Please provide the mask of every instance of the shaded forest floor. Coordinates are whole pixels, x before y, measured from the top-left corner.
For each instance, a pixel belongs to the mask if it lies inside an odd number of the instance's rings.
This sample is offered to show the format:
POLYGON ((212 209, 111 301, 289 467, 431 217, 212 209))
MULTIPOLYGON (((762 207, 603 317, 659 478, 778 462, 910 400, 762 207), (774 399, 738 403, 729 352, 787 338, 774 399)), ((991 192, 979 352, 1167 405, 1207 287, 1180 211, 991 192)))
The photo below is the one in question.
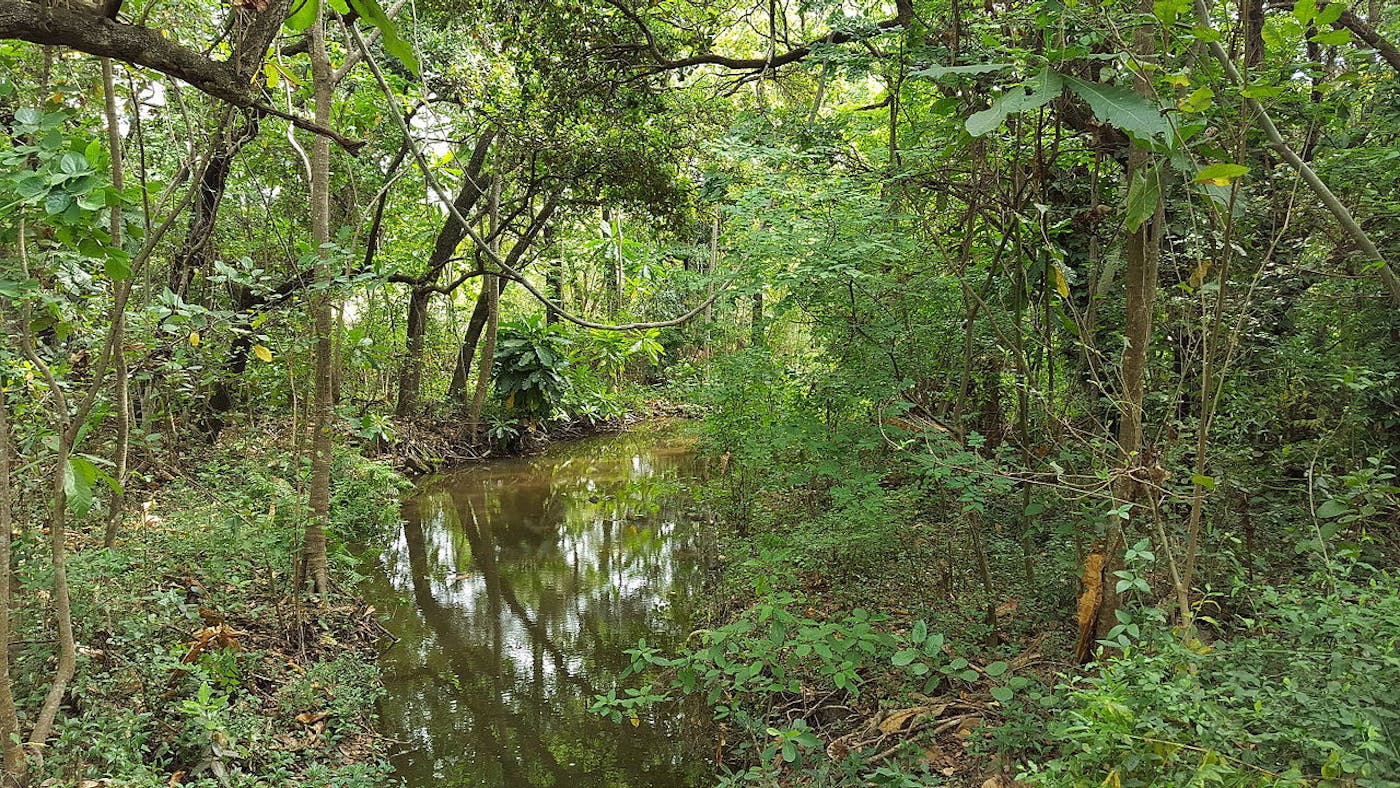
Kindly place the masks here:
MULTIPOLYGON (((374 613, 346 593, 326 604, 294 591, 293 549, 302 520, 298 459, 265 436, 231 434, 168 481, 134 498, 149 504, 129 518, 114 549, 102 548, 100 532, 74 534, 69 567, 80 656, 57 738, 44 752, 34 785, 192 786, 379 785, 388 777, 387 744, 375 733, 375 705, 380 688, 375 643, 383 634, 374 613)), ((332 529, 340 541, 396 524, 401 479, 384 467, 347 453, 336 456, 338 484, 332 529)), ((52 667, 51 623, 32 614, 21 602, 17 680, 22 709, 34 709, 52 667)), ((21 600, 46 599, 49 579, 36 532, 19 537, 21 600)), ((332 559, 334 579, 347 587, 353 580, 353 564, 340 552, 332 559)))
MULTIPOLYGON (((1391 573, 1393 546, 1385 529, 1353 528, 1346 533, 1351 548, 1320 554, 1310 547, 1296 501, 1261 514, 1256 538, 1275 544, 1301 544, 1296 552, 1243 553, 1223 547, 1202 557, 1208 576, 1196 598, 1197 630, 1187 638, 1169 617, 1170 600, 1139 599, 1123 618, 1125 651, 1110 650, 1100 663, 1083 667, 1074 661, 1076 582, 1081 546, 1048 530, 1023 540, 995 523, 1012 521, 1010 505, 994 502, 979 527, 987 562, 985 574, 967 517, 928 508, 923 492, 885 485, 894 505, 863 517, 858 506, 835 512, 827 499, 796 489, 760 493, 725 519, 712 629, 675 656, 652 661, 665 669, 659 683, 672 693, 723 687, 715 706, 724 720, 729 765, 736 783, 767 785, 940 785, 1002 788, 1013 785, 1397 785, 1394 732, 1400 722, 1400 688, 1375 670, 1400 670, 1400 585, 1391 573)), ((1158 588, 1170 587, 1166 565, 1145 552, 1129 568, 1158 588)), ((731 474, 711 480, 710 492, 723 511, 736 482, 731 474)), ((1224 512, 1217 527, 1228 534, 1233 517, 1224 512)))

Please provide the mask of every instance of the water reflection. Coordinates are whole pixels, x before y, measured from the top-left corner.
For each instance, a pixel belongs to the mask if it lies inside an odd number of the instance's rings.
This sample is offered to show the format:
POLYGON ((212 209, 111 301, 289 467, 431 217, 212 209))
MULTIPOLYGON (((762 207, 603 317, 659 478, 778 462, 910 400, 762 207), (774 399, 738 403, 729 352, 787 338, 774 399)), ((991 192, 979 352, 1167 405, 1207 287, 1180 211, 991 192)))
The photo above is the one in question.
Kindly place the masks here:
POLYGON ((385 550, 364 594, 392 618, 385 624, 401 640, 382 657, 388 695, 381 708, 387 735, 406 743, 395 765, 410 786, 469 785, 673 786, 706 784, 700 732, 676 709, 618 725, 587 713, 594 694, 607 691, 628 660, 622 652, 642 637, 663 645, 691 631, 692 595, 699 591, 701 529, 694 526, 682 485, 698 470, 687 443, 671 434, 640 433, 577 442, 532 459, 500 461, 454 473, 429 486, 405 505, 403 529, 385 550))

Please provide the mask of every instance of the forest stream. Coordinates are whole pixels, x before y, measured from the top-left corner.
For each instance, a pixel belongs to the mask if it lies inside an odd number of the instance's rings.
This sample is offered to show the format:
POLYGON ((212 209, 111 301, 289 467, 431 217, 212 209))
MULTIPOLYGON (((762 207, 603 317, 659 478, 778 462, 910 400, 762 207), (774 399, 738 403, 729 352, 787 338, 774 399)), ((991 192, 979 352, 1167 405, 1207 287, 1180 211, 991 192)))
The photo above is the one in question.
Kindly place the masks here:
POLYGON ((401 743, 393 765, 408 786, 469 785, 674 786, 702 783, 707 767, 697 723, 676 709, 617 724, 588 711, 594 696, 613 688, 630 658, 623 652, 644 637, 651 643, 676 643, 692 630, 703 569, 699 512, 686 485, 700 470, 690 442, 669 425, 556 445, 540 456, 503 459, 441 475, 421 485, 405 502, 401 528, 368 567, 362 594, 387 617, 386 626, 398 640, 381 659, 387 693, 380 705, 383 733, 401 743))

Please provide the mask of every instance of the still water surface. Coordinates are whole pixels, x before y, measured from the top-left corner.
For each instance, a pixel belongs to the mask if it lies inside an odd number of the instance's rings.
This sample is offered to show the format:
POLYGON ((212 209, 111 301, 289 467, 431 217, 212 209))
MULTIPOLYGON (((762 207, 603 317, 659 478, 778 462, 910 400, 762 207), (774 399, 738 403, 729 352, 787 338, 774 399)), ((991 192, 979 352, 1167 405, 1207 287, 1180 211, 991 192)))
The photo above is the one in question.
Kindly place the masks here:
POLYGON ((689 443, 673 429, 650 429, 559 445, 538 457, 500 460, 447 474, 421 487, 405 505, 403 527, 369 570, 363 596, 390 617, 385 626, 400 640, 382 656, 387 695, 380 708, 386 735, 405 743, 394 764, 408 786, 681 786, 706 784, 705 734, 682 711, 671 709, 618 725, 587 712, 594 695, 607 692, 629 660, 623 652, 644 636, 651 643, 675 643, 693 629, 691 617, 700 588, 702 527, 686 485, 699 471, 689 443))

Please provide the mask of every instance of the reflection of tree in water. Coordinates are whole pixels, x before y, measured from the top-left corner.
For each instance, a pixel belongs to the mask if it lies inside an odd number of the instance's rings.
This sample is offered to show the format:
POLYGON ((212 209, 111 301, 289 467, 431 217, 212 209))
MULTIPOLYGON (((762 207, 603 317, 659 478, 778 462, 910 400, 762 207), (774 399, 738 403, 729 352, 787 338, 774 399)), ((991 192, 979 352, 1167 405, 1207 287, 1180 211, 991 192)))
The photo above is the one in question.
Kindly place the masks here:
POLYGON ((682 478, 693 467, 685 451, 649 451, 617 440, 586 442, 564 456, 495 464, 452 477, 405 508, 406 523, 398 540, 385 553, 384 594, 411 594, 413 609, 400 609, 389 627, 403 639, 384 659, 390 696, 382 706, 387 726, 412 746, 399 765, 411 784, 563 785, 680 785, 703 781, 704 756, 683 759, 687 722, 678 715, 663 715, 638 727, 613 724, 586 712, 593 695, 611 688, 627 657, 621 652, 642 636, 659 643, 689 631, 692 593, 696 590, 695 530, 685 524, 675 485, 652 485, 657 511, 639 519, 629 494, 641 480, 682 478))

